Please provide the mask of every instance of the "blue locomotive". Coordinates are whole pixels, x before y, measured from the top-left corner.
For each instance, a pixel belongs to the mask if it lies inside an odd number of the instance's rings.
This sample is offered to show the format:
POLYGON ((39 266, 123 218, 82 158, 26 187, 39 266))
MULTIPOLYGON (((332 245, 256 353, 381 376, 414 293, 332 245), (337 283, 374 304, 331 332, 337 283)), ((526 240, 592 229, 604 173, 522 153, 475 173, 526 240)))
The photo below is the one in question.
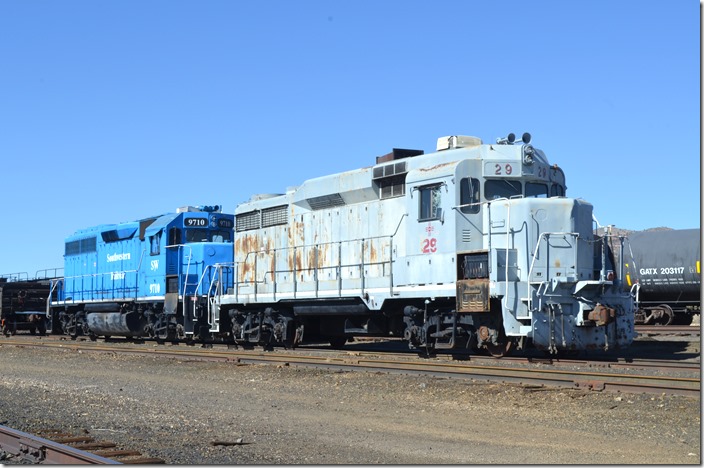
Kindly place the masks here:
MULTIPOLYGON (((52 282, 52 297, 47 313, 52 329, 75 337, 80 334, 92 337, 102 336, 153 337, 160 339, 171 339, 198 336, 200 332, 200 311, 209 294, 219 286, 213 274, 218 263, 232 263, 234 215, 221 213, 220 206, 186 207, 170 213, 126 223, 102 225, 78 231, 65 239, 64 277, 52 282)), ((232 281, 220 276, 219 281, 232 281)))
POLYGON ((280 195, 257 195, 236 209, 234 265, 218 265, 219 274, 235 280, 206 303, 210 333, 230 333, 233 340, 247 343, 292 345, 321 338, 339 347, 354 336, 404 337, 413 348, 481 348, 499 357, 517 346, 531 345, 549 352, 627 347, 635 337, 632 296, 623 291, 605 238, 594 235, 592 205, 580 199, 567 198, 564 173, 558 166, 549 163, 544 153, 530 144, 530 135, 526 134, 519 143, 513 134, 486 145, 477 137, 453 136, 439 138, 436 152, 396 149, 377 160, 374 166, 308 180, 280 195))

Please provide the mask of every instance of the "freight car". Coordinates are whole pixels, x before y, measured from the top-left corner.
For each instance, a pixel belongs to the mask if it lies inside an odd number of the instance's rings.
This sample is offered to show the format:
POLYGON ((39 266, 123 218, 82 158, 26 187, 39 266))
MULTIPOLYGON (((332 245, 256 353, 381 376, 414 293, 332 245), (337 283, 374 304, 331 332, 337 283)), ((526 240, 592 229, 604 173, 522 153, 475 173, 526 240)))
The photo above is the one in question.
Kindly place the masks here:
POLYGON ((233 340, 252 344, 293 346, 306 340, 327 340, 338 347, 354 336, 404 337, 414 349, 479 348, 497 356, 529 344, 549 352, 627 347, 634 339, 633 300, 622 288, 617 273, 606 260, 611 257, 606 241, 593 235, 592 205, 581 199, 567 198, 564 173, 558 166, 549 163, 544 153, 530 144, 530 135, 525 133, 520 144, 513 134, 486 145, 477 137, 453 136, 439 138, 435 152, 397 149, 377 160, 374 166, 309 180, 283 194, 255 196, 237 207, 233 265, 217 265, 219 285, 202 305, 211 334, 230 333, 233 340), (229 287, 225 278, 235 279, 229 287))
POLYGON ((685 229, 681 230, 657 230, 636 232, 628 235, 628 241, 624 247, 623 261, 625 265, 625 286, 634 290, 637 307, 635 318, 637 324, 651 324, 690 323, 695 315, 700 314, 701 302, 701 287, 700 254, 701 236, 700 229, 685 229))
POLYGON ((14 335, 19 331, 28 331, 32 334, 38 333, 44 335, 47 330, 45 315, 46 306, 50 291, 51 278, 59 277, 59 269, 39 271, 31 280, 26 272, 6 274, 0 274, 0 328, 4 336, 14 335))
POLYGON ((65 239, 64 277, 52 282, 51 286, 54 297, 48 306, 47 314, 53 331, 73 336, 86 335, 93 339, 99 336, 151 337, 164 340, 176 339, 198 331, 199 321, 193 311, 203 307, 198 301, 208 297, 208 288, 213 287, 210 277, 214 265, 220 262, 232 262, 233 252, 232 248, 234 219, 232 214, 222 214, 219 206, 192 207, 187 206, 170 213, 126 223, 103 225, 79 231, 65 239))

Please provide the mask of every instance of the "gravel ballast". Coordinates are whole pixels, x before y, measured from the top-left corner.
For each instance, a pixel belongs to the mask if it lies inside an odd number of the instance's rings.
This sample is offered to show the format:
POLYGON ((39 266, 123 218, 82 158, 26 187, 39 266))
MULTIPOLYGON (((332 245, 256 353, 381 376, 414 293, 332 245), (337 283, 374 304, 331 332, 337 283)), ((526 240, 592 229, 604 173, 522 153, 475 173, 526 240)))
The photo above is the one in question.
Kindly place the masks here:
MULTIPOLYGON (((368 373, 345 373, 268 365, 248 365, 0 346, 0 423, 27 432, 56 428, 77 433, 87 432, 101 440, 109 440, 172 464, 627 464, 701 464, 701 411, 699 398, 663 395, 602 393, 588 391, 368 373)), ((9 457, 1 463, 19 462, 9 457)))

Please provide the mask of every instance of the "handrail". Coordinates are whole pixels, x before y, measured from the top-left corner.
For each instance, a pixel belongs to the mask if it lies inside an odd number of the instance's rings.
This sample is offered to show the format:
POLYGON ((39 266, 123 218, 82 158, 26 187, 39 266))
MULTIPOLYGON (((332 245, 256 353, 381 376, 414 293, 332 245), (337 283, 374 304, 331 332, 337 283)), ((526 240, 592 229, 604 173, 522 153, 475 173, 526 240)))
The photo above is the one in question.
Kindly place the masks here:
MULTIPOLYGON (((214 313, 211 308, 211 293, 217 277, 219 291, 215 294, 212 295, 212 299, 213 301, 217 300, 217 297, 222 295, 223 282, 222 277, 223 268, 234 268, 235 264, 234 262, 228 262, 226 263, 217 263, 213 265, 208 265, 205 267, 197 284, 196 293, 200 290, 204 280, 206 277, 206 273, 212 269, 214 269, 216 273, 211 276, 210 284, 207 290, 206 299, 208 306, 208 324, 212 327, 215 321, 214 313)), ((196 303, 194 300, 193 309, 193 316, 195 319, 196 313, 196 303)))
MULTIPOLYGON (((338 280, 341 281, 341 268, 359 268, 363 292, 366 286, 364 268, 373 265, 389 265, 389 275, 390 279, 389 290, 393 292, 393 240, 398 233, 404 219, 408 214, 402 213, 393 234, 343 240, 289 246, 265 250, 251 251, 246 252, 242 261, 234 262, 235 272, 233 283, 235 287, 235 294, 238 298, 240 286, 261 284, 266 282, 267 275, 271 275, 275 291, 278 283, 276 277, 279 273, 293 273, 294 296, 297 292, 296 269, 296 260, 299 250, 306 249, 315 249, 316 260, 315 265, 312 269, 314 277, 318 279, 319 271, 329 269, 338 269, 338 280), (240 282, 237 273, 240 264, 246 264, 252 261, 249 257, 264 253, 274 255, 278 252, 286 252, 292 250, 294 251, 293 269, 279 270, 275 268, 263 272, 264 278, 261 280, 257 278, 257 269, 254 267, 254 277, 250 280, 240 282), (364 244, 369 241, 375 241, 389 239, 389 248, 388 259, 365 263, 364 258, 364 244), (361 263, 342 264, 342 244, 361 243, 362 253, 361 263), (338 261, 336 265, 318 266, 318 251, 325 246, 338 246, 338 261)), ((320 291, 318 281, 315 280, 315 292, 316 296, 320 291)), ((341 295, 341 285, 338 289, 341 295)))
POLYGON ((188 247, 190 250, 188 256, 188 262, 186 266, 186 271, 184 275, 183 293, 182 296, 186 295, 188 283, 187 284, 191 261, 193 257, 192 252, 192 247, 188 244, 174 244, 172 245, 166 246, 166 249, 173 248, 177 248, 177 264, 177 275, 183 274, 182 267, 184 263, 179 260, 184 257, 178 254, 182 247, 188 247))
POLYGON ((16 272, 12 273, 6 273, 0 274, 0 278, 5 278, 9 281, 22 281, 21 277, 22 279, 23 277, 26 282, 29 278, 28 273, 26 272, 16 272))
POLYGON ((640 303, 639 298, 640 284, 641 283, 638 282, 634 283, 629 292, 630 296, 633 297, 636 307, 638 307, 640 303), (635 293, 634 295, 634 291, 635 289, 635 293))
POLYGON ((37 270, 35 274, 35 279, 46 279, 58 278, 62 276, 58 274, 58 271, 62 270, 62 274, 64 269, 63 267, 57 267, 55 268, 37 270), (53 270, 54 274, 55 275, 49 277, 48 272, 53 270), (40 278, 40 273, 43 273, 43 276, 40 278))
POLYGON ((64 278, 58 278, 54 283, 53 279, 51 282, 51 286, 49 294, 47 298, 46 314, 46 318, 49 319, 51 318, 51 308, 52 296, 54 292, 54 291, 58 286, 61 282, 62 284, 64 280, 64 278))
MULTIPOLYGON (((546 238, 546 247, 549 252, 549 245, 548 240, 550 236, 572 236, 576 241, 580 237, 579 233, 573 232, 542 232, 539 236, 535 246, 528 274, 528 284, 539 284, 547 283, 543 281, 539 282, 531 282, 532 274, 535 266, 535 262, 542 239, 546 238)), ((532 309, 532 292, 529 288, 528 301, 527 303, 528 311, 530 313, 532 309)), ((575 244, 575 259, 577 258, 577 244, 575 244)), ((578 263, 575 261, 575 266, 578 263)))
MULTIPOLYGON (((124 292, 135 291, 135 300, 138 289, 138 270, 134 269, 135 270, 126 270, 109 272, 88 274, 62 277, 61 279, 65 284, 67 280, 84 280, 88 278, 92 279, 116 274, 117 273, 124 273, 126 277, 121 280, 124 284, 129 273, 135 273, 135 287, 130 287, 124 286, 120 288, 103 289, 103 291, 113 291, 113 298, 115 298, 114 292, 122 290, 124 292)), ((84 294, 88 293, 92 297, 96 294, 97 290, 95 289, 87 289, 82 288, 80 292, 84 294)), ((125 293, 122 298, 128 298, 125 293)))

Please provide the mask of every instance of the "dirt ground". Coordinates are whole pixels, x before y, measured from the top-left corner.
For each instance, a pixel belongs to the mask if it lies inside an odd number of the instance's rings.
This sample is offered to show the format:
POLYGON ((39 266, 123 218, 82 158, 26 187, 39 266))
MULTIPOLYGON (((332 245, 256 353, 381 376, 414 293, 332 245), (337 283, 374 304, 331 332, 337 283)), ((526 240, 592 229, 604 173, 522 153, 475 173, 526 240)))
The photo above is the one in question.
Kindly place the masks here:
MULTIPOLYGON (((102 440, 110 440, 173 464, 634 464, 701 464, 701 410, 699 398, 591 392, 576 390, 532 388, 511 384, 495 384, 368 373, 343 373, 284 367, 196 362, 154 358, 20 348, 0 345, 0 423, 28 432, 50 428, 88 432, 102 440), (229 446, 213 444, 221 441, 240 443, 229 446)), ((17 463, 12 458, 1 463, 17 463)))

